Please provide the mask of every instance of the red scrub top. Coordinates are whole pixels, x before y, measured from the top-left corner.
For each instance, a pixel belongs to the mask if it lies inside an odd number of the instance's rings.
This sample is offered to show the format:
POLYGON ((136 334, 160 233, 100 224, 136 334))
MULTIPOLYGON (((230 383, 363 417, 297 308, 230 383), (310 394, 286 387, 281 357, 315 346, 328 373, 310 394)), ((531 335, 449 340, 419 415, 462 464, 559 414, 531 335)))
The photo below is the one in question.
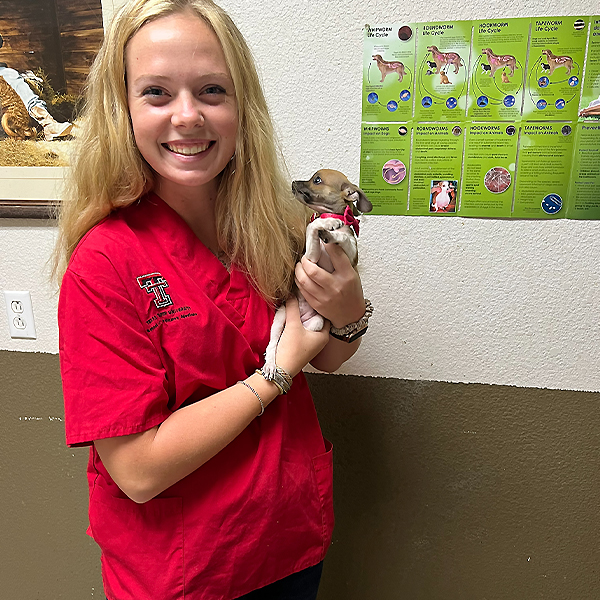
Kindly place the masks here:
MULTIPOLYGON (((172 209, 154 194, 114 213, 91 230, 76 247, 62 284, 59 305, 60 353, 64 395, 67 445, 90 445, 93 440, 142 432, 162 423, 174 410, 236 384, 263 364, 273 311, 238 269, 226 269, 172 209)), ((298 374, 288 395, 279 397, 232 442, 203 466, 144 505, 133 502, 115 485, 92 444, 88 468, 90 533, 102 550, 103 579, 108 600, 230 600, 322 561, 330 544, 333 526, 331 445, 324 441, 304 374, 298 374)))

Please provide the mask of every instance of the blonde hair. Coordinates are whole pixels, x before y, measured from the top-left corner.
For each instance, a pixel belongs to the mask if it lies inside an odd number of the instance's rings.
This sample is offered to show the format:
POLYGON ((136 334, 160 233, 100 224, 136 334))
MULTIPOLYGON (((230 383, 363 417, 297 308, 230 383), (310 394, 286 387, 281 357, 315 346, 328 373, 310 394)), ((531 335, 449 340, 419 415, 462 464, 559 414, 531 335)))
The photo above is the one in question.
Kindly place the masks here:
POLYGON ((59 233, 54 258, 54 275, 60 280, 78 243, 89 230, 113 211, 132 204, 153 187, 153 172, 140 153, 135 143, 128 110, 125 65, 125 50, 130 39, 145 23, 175 13, 189 11, 208 24, 220 41, 234 84, 238 110, 238 128, 234 160, 229 162, 220 176, 216 207, 217 232, 220 246, 236 266, 247 274, 255 287, 269 301, 276 303, 286 298, 293 287, 294 266, 303 248, 307 211, 292 197, 289 180, 285 177, 282 158, 276 146, 273 126, 251 52, 241 34, 226 12, 210 0, 131 0, 116 15, 106 33, 103 44, 91 68, 86 89, 86 98, 77 145, 66 184, 65 197, 59 213, 59 233))

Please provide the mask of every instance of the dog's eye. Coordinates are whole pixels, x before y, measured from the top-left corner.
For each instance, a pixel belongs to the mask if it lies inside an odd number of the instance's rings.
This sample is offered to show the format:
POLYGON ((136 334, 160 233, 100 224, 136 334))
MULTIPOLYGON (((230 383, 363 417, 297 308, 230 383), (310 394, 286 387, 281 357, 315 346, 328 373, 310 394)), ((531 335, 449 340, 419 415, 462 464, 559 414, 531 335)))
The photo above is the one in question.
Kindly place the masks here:
POLYGON ((322 179, 318 176, 317 176, 313 179, 313 183, 316 185, 320 185, 318 184, 322 183, 322 179))

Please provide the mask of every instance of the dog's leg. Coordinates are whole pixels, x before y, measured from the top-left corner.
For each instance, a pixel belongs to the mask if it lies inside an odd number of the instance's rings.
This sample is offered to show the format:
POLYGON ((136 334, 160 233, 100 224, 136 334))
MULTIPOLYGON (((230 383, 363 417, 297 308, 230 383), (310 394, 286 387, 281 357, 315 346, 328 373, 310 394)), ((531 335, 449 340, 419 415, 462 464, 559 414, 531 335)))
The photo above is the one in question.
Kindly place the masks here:
POLYGON ((302 294, 298 292, 297 296, 298 296, 300 316, 304 328, 310 331, 319 331, 323 329, 324 323, 324 318, 316 311, 311 307, 302 294))
POLYGON ((274 375, 276 371, 276 352, 279 340, 285 326, 286 316, 286 310, 285 303, 277 309, 270 331, 270 339, 265 354, 265 364, 263 368, 266 375, 270 377, 274 375))
POLYGON ((320 241, 318 235, 318 228, 314 224, 318 221, 314 221, 307 226, 306 235, 306 247, 305 256, 312 262, 317 263, 319 259, 321 251, 320 241))
MULTIPOLYGON (((351 231, 338 230, 332 231, 319 231, 319 236, 324 244, 338 244, 344 251, 348 257, 352 265, 355 265, 357 261, 357 246, 356 239, 351 231)), ((323 265, 321 265, 321 259, 318 264, 323 268, 327 268, 323 265)), ((332 273, 333 269, 332 265, 331 271, 327 270, 332 273)), ((329 258, 329 264, 331 261, 329 258)), ((323 258, 323 253, 321 255, 323 258)))
POLYGON ((321 218, 312 222, 307 226, 306 239, 306 249, 305 256, 312 262, 317 263, 321 254, 321 249, 319 236, 321 231, 333 231, 343 226, 344 224, 340 219, 332 218, 321 218))

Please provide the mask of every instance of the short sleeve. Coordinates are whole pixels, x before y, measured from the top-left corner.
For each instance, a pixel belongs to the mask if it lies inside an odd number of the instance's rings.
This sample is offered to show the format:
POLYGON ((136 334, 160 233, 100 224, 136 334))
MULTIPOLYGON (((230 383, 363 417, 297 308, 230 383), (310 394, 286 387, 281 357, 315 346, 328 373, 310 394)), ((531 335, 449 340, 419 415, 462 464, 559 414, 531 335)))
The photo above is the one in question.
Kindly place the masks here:
POLYGON ((60 360, 65 410, 66 442, 71 446, 91 444, 94 440, 143 432, 163 422, 170 414, 166 375, 157 350, 148 336, 127 290, 109 260, 99 252, 86 257, 85 276, 69 268, 62 281, 58 311, 60 360))

